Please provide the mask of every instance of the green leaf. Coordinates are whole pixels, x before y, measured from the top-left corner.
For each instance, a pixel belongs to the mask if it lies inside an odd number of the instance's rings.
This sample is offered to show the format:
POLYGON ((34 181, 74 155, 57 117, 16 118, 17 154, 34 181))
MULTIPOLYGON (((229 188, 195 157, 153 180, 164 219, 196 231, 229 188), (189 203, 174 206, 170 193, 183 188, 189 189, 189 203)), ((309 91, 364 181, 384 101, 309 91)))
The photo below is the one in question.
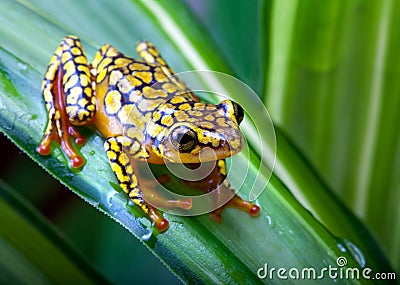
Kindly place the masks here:
POLYGON ((58 235, 30 206, 25 204, 21 197, 0 180, 0 253, 2 257, 0 263, 0 279, 2 283, 8 283, 12 280, 17 284, 64 284, 68 283, 89 284, 108 284, 108 281, 104 279, 63 240, 58 235))
MULTIPOLYGON (((117 5, 105 1, 94 7, 91 1, 80 1, 78 5, 68 1, 49 2, 45 1, 9 1, 3 1, 0 17, 0 36, 5 40, 0 49, 0 128, 22 149, 43 167, 85 200, 106 213, 130 231, 134 236, 143 239, 143 243, 183 280, 189 283, 276 283, 280 280, 259 280, 256 272, 266 263, 274 267, 297 268, 314 267, 317 271, 330 266, 337 266, 336 261, 340 255, 348 259, 348 267, 370 266, 375 271, 383 271, 388 265, 379 249, 368 247, 372 239, 364 228, 349 213, 343 212, 337 218, 343 228, 340 239, 333 235, 300 204, 277 176, 273 175, 265 191, 257 200, 262 209, 261 217, 252 218, 234 209, 225 210, 222 224, 215 224, 208 216, 188 217, 165 215, 170 222, 170 229, 162 234, 153 233, 149 239, 149 222, 137 207, 130 206, 125 195, 118 192, 115 179, 103 151, 102 138, 89 131, 82 130, 89 140, 80 151, 88 162, 80 172, 73 172, 68 168, 66 159, 57 147, 51 157, 45 158, 38 155, 35 150, 46 122, 46 115, 39 89, 42 75, 50 57, 61 38, 68 34, 77 34, 82 39, 89 58, 93 57, 95 50, 100 46, 97 42, 109 42, 128 54, 132 54, 133 43, 141 38, 148 38, 159 47, 173 68, 179 71, 191 69, 209 69, 232 73, 203 29, 190 12, 178 1, 119 1, 117 5), (357 247, 342 239, 357 240, 357 247), (19 22, 12 19, 24 19, 19 22)), ((310 183, 298 184, 298 190, 309 195, 314 187, 326 194, 317 195, 311 204, 326 203, 338 211, 342 208, 338 202, 327 194, 326 189, 290 144, 281 139, 286 157, 278 159, 284 170, 293 159, 310 176, 310 183)), ((259 160, 260 149, 251 140, 249 173, 240 194, 246 197, 257 174, 267 180, 267 173, 258 173, 258 165, 269 162, 259 160)), ((240 164, 232 170, 232 177, 241 173, 240 165, 247 165, 249 159, 239 154, 240 164)), ((244 131, 250 139, 258 133, 250 122, 244 131)), ((265 137, 265 133, 260 133, 268 149, 273 149, 272 138, 265 137)), ((350 283, 368 284, 368 280, 349 280, 350 283)), ((239 102, 247 100, 239 94, 231 94, 239 102)), ((280 174, 296 173, 296 169, 290 168, 280 174)), ((322 283, 331 283, 331 279, 326 276, 322 283)))

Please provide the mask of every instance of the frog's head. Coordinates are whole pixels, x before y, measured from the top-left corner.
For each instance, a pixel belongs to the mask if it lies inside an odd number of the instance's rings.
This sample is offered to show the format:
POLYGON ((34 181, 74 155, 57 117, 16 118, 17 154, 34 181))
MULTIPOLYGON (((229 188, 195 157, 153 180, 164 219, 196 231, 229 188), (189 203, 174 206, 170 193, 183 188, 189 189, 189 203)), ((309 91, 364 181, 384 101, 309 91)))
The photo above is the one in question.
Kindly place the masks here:
POLYGON ((176 96, 159 107, 153 114, 152 121, 148 124, 147 133, 152 138, 152 151, 158 156, 170 162, 193 163, 204 161, 211 161, 224 158, 229 157, 241 151, 243 146, 243 136, 239 128, 239 124, 243 119, 244 113, 242 107, 233 101, 225 100, 217 105, 187 101, 184 97, 176 96))

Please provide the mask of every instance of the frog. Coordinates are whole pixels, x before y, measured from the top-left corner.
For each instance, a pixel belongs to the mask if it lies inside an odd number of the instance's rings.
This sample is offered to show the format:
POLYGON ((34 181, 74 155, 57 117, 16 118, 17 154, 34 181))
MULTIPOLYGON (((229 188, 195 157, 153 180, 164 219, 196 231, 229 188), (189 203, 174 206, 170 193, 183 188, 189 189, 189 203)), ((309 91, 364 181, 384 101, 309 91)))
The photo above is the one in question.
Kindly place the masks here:
MULTIPOLYGON (((136 51, 140 58, 136 59, 125 55, 109 44, 103 45, 96 53, 93 60, 89 63, 79 37, 72 35, 64 37, 51 58, 42 82, 42 93, 48 115, 47 122, 42 139, 37 148, 38 153, 45 156, 51 155, 55 142, 59 144, 71 168, 81 169, 86 161, 78 151, 86 142, 86 138, 78 132, 78 128, 91 125, 104 139, 104 149, 109 163, 121 188, 132 202, 139 207, 161 233, 169 228, 169 222, 157 208, 170 209, 176 208, 187 210, 192 208, 192 199, 187 197, 180 199, 169 199, 155 191, 158 185, 141 176, 138 164, 144 162, 152 164, 181 163, 187 165, 197 165, 204 161, 215 161, 215 167, 209 175, 200 181, 185 181, 189 185, 208 193, 221 186, 230 191, 235 191, 227 179, 225 159, 242 151, 244 139, 239 127, 244 115, 243 108, 237 103, 228 99, 216 104, 202 102, 174 72, 151 42, 142 39, 136 45, 136 51), (204 151, 211 148, 212 155, 204 151)), ((235 192, 227 203, 211 212, 213 220, 220 221, 222 209, 228 206, 236 207, 255 217, 259 215, 260 209, 257 205, 241 198, 235 192)), ((157 177, 158 182, 164 183, 162 177, 157 177)))

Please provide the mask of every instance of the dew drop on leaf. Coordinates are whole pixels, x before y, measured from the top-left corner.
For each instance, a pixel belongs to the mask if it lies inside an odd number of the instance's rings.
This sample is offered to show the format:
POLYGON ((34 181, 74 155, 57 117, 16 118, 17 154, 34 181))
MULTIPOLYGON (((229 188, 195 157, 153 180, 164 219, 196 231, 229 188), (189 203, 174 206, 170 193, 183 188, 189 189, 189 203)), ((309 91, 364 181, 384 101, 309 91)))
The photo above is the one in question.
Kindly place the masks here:
POLYGON ((272 219, 270 215, 267 215, 266 217, 268 226, 272 226, 272 219))
POLYGON ((20 71, 24 71, 27 70, 27 65, 23 63, 19 62, 17 63, 19 64, 17 64, 20 69, 22 70, 20 71))
POLYGON ((337 245, 340 250, 340 251, 345 252, 347 252, 347 250, 342 243, 338 243, 337 245))
POLYGON ((143 241, 147 241, 150 240, 151 237, 153 232, 151 228, 147 228, 145 231, 145 232, 141 237, 141 238, 143 241))
POLYGON ((119 193, 116 191, 110 191, 110 192, 107 196, 107 201, 110 206, 112 205, 112 199, 115 198, 113 197, 119 193))
POLYGON ((366 259, 363 253, 359 247, 358 247, 352 242, 345 239, 339 239, 337 246, 342 252, 349 252, 354 259, 360 266, 360 267, 364 268, 366 264, 366 259))
POLYGON ((366 260, 364 255, 360 248, 358 247, 353 243, 347 240, 344 240, 346 246, 349 250, 349 251, 354 258, 357 263, 363 268, 364 268, 366 264, 366 260))

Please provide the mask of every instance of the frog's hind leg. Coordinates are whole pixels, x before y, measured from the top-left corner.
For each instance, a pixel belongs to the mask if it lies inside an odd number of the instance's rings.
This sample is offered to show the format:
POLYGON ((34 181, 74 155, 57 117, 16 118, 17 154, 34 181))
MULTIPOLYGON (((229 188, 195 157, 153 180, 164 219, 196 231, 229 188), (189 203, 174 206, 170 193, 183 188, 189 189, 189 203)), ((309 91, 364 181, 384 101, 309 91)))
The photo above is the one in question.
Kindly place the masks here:
POLYGON ((48 155, 51 150, 50 144, 53 141, 60 143, 62 149, 69 159, 72 167, 76 168, 81 167, 84 163, 83 158, 78 155, 71 144, 70 137, 74 138, 76 145, 83 145, 86 139, 78 133, 74 126, 88 124, 93 117, 95 112, 95 99, 92 93, 92 89, 90 71, 86 58, 79 39, 73 36, 66 36, 56 50, 51 60, 44 77, 42 84, 42 91, 48 113, 48 123, 42 140, 38 147, 38 152, 43 155, 48 155))
MULTIPOLYGON (((133 202, 140 207, 143 212, 154 222, 159 231, 165 231, 168 227, 168 221, 164 219, 162 215, 158 212, 155 206, 166 208, 180 208, 188 210, 192 205, 191 199, 173 200, 169 200, 159 195, 156 189, 157 185, 157 181, 152 181, 141 178, 138 170, 137 163, 134 163, 135 160, 145 160, 148 156, 146 149, 140 146, 138 141, 123 136, 110 137, 104 142, 104 147, 112 169, 116 176, 120 186, 133 202)), ((165 180, 164 176, 159 180, 165 180)))

